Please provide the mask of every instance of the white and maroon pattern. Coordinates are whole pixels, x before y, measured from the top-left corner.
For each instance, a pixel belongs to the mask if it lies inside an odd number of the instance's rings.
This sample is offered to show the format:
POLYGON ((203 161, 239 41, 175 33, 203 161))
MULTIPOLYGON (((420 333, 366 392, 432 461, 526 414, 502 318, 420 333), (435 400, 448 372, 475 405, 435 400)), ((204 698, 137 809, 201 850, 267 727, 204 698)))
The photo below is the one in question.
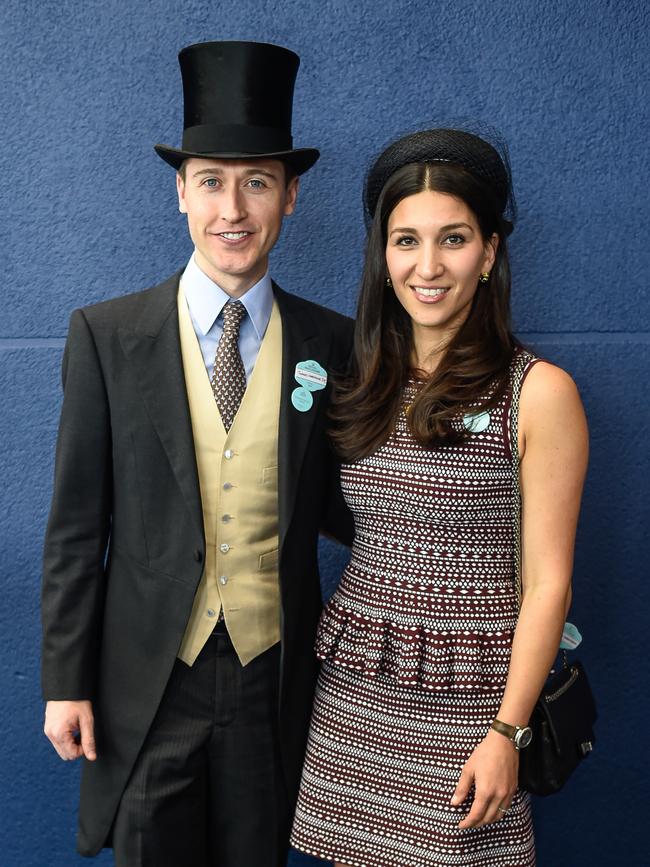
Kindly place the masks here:
POLYGON ((233 301, 226 304, 223 309, 223 331, 217 346, 211 384, 225 430, 229 431, 242 400, 246 389, 246 375, 238 344, 240 325, 247 312, 241 301, 233 301))
MULTIPOLYGON (((430 867, 437 865, 484 867, 533 867, 535 856, 528 795, 519 792, 507 817, 484 828, 461 831, 456 826, 469 807, 452 808, 449 803, 463 764, 486 733, 498 709, 507 674, 518 607, 514 582, 513 479, 508 430, 512 391, 517 392, 532 358, 522 365, 520 356, 513 363, 512 387, 489 413, 489 423, 462 444, 425 450, 410 436, 404 413, 387 443, 371 456, 341 469, 344 494, 355 516, 355 539, 351 560, 321 619, 317 640, 317 655, 323 660, 292 841, 297 849, 355 867, 430 867)), ((405 405, 412 401, 416 386, 412 382, 405 391, 405 405)))

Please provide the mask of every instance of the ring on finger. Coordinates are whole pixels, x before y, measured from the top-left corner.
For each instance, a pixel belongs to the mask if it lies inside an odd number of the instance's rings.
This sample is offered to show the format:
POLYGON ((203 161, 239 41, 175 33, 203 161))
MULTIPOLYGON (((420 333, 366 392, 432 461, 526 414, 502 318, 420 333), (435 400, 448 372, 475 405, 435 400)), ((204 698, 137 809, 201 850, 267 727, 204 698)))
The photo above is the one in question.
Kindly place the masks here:
POLYGON ((498 812, 499 812, 504 815, 507 815, 509 811, 509 809, 502 808, 500 805, 499 807, 497 807, 498 812))

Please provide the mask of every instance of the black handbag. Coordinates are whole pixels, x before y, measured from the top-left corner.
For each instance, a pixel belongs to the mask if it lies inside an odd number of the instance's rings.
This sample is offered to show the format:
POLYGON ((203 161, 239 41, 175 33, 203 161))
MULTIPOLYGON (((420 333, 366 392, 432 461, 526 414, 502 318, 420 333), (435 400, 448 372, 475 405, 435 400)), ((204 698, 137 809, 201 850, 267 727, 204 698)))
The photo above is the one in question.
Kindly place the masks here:
MULTIPOLYGON (((595 701, 583 666, 577 660, 569 663, 566 652, 562 651, 562 666, 552 670, 535 705, 529 723, 532 733, 532 741, 519 752, 519 787, 537 795, 549 795, 559 791, 578 765, 592 752, 595 742, 593 727, 597 717, 595 701)), ((518 433, 518 415, 520 390, 527 359, 526 355, 520 355, 514 377, 511 414, 511 438, 514 502, 514 529, 515 579, 519 605, 521 605, 522 582, 521 573, 521 498, 519 478, 518 433)))
POLYGON ((519 752, 519 787, 537 795, 549 795, 559 791, 576 768, 592 751, 595 743, 593 728, 597 715, 595 703, 584 668, 578 660, 569 664, 564 653, 562 666, 550 674, 535 705, 529 723, 533 733, 531 743, 519 752))

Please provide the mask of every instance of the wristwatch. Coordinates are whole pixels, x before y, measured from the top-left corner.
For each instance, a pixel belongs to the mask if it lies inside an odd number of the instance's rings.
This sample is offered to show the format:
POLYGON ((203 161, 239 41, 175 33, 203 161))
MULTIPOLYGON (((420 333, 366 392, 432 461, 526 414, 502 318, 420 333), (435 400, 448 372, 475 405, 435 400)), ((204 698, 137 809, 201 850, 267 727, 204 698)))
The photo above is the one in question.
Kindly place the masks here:
POLYGON ((491 724, 491 728, 508 738, 513 744, 516 750, 520 750, 525 748, 531 743, 533 734, 532 729, 528 726, 524 727, 509 725, 495 718, 491 724))

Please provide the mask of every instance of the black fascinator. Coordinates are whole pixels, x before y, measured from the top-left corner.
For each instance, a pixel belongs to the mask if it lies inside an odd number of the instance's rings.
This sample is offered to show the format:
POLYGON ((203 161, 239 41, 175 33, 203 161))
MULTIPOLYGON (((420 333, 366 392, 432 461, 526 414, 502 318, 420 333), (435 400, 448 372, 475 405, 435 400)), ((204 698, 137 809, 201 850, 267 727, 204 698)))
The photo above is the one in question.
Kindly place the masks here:
POLYGON ((489 137, 492 142, 472 132, 454 128, 434 128, 405 135, 387 147, 375 161, 367 174, 364 190, 364 206, 367 224, 372 221, 381 192, 388 179, 403 166, 414 163, 447 163, 461 166, 485 184, 492 192, 495 202, 508 233, 512 230, 516 212, 507 147, 495 131, 490 130, 489 137))

